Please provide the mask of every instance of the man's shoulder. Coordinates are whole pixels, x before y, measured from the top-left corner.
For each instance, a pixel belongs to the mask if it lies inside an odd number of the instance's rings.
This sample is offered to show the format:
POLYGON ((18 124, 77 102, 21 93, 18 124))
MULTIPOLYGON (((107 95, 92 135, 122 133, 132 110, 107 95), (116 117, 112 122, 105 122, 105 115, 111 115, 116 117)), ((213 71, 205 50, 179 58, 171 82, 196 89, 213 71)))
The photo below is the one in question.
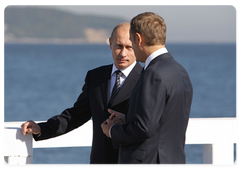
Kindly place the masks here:
POLYGON ((110 65, 105 65, 92 69, 88 71, 88 74, 102 74, 106 72, 111 72, 112 68, 112 64, 108 64, 110 65))
POLYGON ((106 70, 112 69, 112 64, 108 64, 110 65, 103 65, 90 70, 90 71, 94 71, 93 72, 95 71, 106 70))
POLYGON ((140 75, 143 69, 143 67, 137 62, 134 68, 132 68, 136 70, 136 73, 137 71, 140 75))

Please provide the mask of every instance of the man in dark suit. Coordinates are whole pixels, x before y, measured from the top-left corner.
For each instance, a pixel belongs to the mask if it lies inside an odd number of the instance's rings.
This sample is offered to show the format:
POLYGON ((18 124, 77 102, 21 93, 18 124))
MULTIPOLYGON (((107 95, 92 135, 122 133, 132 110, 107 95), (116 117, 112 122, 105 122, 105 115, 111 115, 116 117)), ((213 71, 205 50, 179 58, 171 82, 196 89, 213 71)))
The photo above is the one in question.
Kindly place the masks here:
POLYGON ((111 110, 112 116, 102 123, 103 132, 112 139, 113 145, 120 148, 119 153, 119 163, 135 163, 154 164, 158 163, 163 164, 181 164, 185 163, 185 154, 184 150, 185 144, 185 134, 188 122, 193 93, 192 85, 189 77, 185 69, 177 62, 173 58, 165 47, 166 35, 166 26, 164 20, 159 16, 153 13, 143 13, 135 17, 131 20, 130 37, 137 60, 141 62, 145 62, 144 70, 131 96, 125 123, 120 125, 114 125, 113 116, 116 120, 121 113, 111 110))
POLYGON ((92 118, 93 124, 93 139, 90 163, 117 163, 118 157, 118 149, 114 149, 112 145, 111 139, 107 138, 102 132, 101 127, 101 123, 109 117, 109 114, 107 110, 109 108, 125 113, 131 93, 142 72, 142 67, 136 61, 134 52, 132 48, 132 44, 129 38, 130 23, 122 23, 115 27, 109 40, 113 58, 114 64, 104 66, 88 71, 85 79, 85 83, 82 89, 82 92, 75 103, 73 107, 65 110, 59 115, 52 117, 46 122, 37 124, 31 120, 22 125, 22 131, 24 135, 27 133, 33 133, 33 136, 36 141, 52 138, 66 133, 82 125, 92 118), (118 82, 120 87, 117 91, 114 88, 116 77, 118 77, 118 82), (120 69, 122 74, 119 77, 115 71, 120 69))

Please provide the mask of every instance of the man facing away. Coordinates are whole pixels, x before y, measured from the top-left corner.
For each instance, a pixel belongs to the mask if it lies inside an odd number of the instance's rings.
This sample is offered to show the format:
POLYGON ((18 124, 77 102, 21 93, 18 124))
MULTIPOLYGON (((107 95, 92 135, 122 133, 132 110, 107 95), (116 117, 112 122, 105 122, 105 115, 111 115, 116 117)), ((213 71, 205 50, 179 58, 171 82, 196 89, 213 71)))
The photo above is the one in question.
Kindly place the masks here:
POLYGON ((132 48, 132 44, 129 38, 130 23, 121 23, 115 27, 109 39, 114 64, 104 66, 88 71, 85 79, 85 83, 82 89, 82 92, 79 96, 73 107, 65 110, 62 113, 51 118, 46 122, 37 124, 31 120, 22 125, 22 131, 24 135, 27 133, 33 133, 33 136, 36 141, 43 140, 62 135, 82 125, 92 118, 93 124, 93 137, 90 161, 91 164, 102 163, 108 164, 113 163, 117 163, 118 157, 118 149, 114 149, 112 145, 111 139, 107 138, 102 132, 101 127, 101 123, 109 117, 109 114, 107 110, 109 108, 125 113, 131 93, 142 72, 142 67, 136 62, 136 58, 132 48), (114 90, 114 96, 111 96, 114 88, 116 77, 119 87, 118 91, 114 90), (117 70, 121 71, 121 75, 117 75, 117 70))
POLYGON ((119 148, 119 163, 135 163, 154 164, 158 163, 163 164, 181 164, 185 163, 185 154, 184 150, 185 144, 185 134, 188 122, 193 93, 192 85, 189 77, 185 69, 177 62, 173 58, 165 47, 166 35, 166 26, 164 20, 159 16, 153 13, 147 12, 138 15, 131 20, 130 37, 136 57, 138 62, 145 62, 144 70, 138 82, 133 91, 130 101, 125 123, 120 125, 114 125, 113 118, 116 119, 122 114, 113 110, 109 110, 112 115, 109 119, 102 123, 103 132, 109 137, 111 137, 114 147, 119 148))

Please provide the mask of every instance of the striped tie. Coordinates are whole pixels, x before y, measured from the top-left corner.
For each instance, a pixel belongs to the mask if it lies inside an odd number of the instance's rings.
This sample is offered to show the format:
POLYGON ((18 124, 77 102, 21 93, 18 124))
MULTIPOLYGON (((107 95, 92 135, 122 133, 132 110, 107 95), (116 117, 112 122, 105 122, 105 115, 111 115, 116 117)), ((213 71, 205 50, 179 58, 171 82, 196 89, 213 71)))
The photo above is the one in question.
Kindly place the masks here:
POLYGON ((116 79, 115 84, 112 91, 111 97, 109 103, 111 105, 118 92, 120 89, 120 78, 123 74, 120 70, 116 70, 118 71, 115 71, 116 75, 116 79))

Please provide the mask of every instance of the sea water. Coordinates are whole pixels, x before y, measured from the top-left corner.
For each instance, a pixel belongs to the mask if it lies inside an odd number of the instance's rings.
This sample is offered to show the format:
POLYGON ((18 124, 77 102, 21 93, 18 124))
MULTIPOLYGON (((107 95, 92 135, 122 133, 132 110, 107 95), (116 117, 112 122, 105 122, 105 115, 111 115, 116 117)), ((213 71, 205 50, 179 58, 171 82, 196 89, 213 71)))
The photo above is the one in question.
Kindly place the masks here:
MULTIPOLYGON (((103 65, 111 64, 113 62, 110 47, 107 45, 63 45, 41 44, 34 45, 26 44, 5 44, 4 59, 4 121, 23 121, 32 120, 36 121, 45 120, 55 115, 60 114, 65 109, 73 106, 81 91, 87 71, 103 65)), ((176 60, 185 67, 192 81, 194 93, 190 117, 195 118, 230 117, 236 117, 236 44, 167 44, 166 47, 176 60)), ((72 147, 68 148, 48 148, 34 149, 33 164, 88 164, 89 160, 91 147, 72 147)), ((187 145, 185 147, 187 164, 202 164, 202 145, 187 145)))

